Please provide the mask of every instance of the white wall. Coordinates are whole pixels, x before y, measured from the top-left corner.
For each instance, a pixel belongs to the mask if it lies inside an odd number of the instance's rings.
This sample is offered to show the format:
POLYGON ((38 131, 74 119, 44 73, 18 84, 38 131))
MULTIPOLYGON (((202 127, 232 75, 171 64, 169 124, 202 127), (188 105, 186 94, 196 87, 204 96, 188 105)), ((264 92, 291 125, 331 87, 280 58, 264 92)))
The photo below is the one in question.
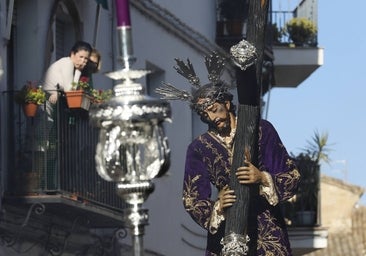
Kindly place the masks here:
POLYGON ((187 0, 183 1, 179 0, 155 0, 153 1, 162 6, 178 17, 186 24, 193 28, 198 32, 202 34, 211 39, 214 39, 215 35, 215 29, 216 19, 215 12, 216 4, 216 0, 187 0))
MULTIPOLYGON (((186 148, 194 136, 192 131, 193 119, 198 117, 190 111, 188 103, 172 102, 172 122, 165 125, 171 151, 171 165, 168 174, 161 178, 155 180, 155 190, 146 201, 145 207, 149 209, 149 224, 145 229, 144 244, 146 249, 150 249, 169 256, 202 255, 202 251, 188 246, 182 242, 182 238, 186 239, 203 249, 206 243, 203 230, 194 223, 183 208, 182 199, 182 192, 185 156, 186 148), (204 237, 193 240, 190 234, 180 226, 183 224, 204 237)), ((173 35, 160 27, 137 11, 132 8, 131 13, 134 52, 137 60, 132 69, 145 69, 147 61, 154 64, 164 71, 165 82, 169 82, 182 89, 189 90, 190 86, 186 80, 174 71, 175 57, 184 59, 189 58, 194 65, 196 73, 201 77, 201 83, 207 83, 207 74, 202 55, 173 35)), ((18 13, 19 22, 15 61, 16 71, 16 86, 20 87, 27 80, 40 80, 43 76, 44 50, 50 9, 53 1, 43 0, 19 0, 20 6, 18 13)), ((192 0, 186 1, 174 0, 157 0, 156 2, 179 17, 187 24, 208 38, 214 40, 215 1, 209 0, 192 0)), ((112 88, 114 82, 105 76, 105 72, 115 71, 121 67, 114 61, 118 53, 115 47, 115 30, 113 26, 112 0, 110 0, 110 11, 101 9, 100 14, 99 32, 96 44, 96 48, 102 53, 102 71, 94 77, 94 88, 112 88)), ((83 33, 83 39, 91 43, 93 40, 96 4, 94 0, 76 0, 77 5, 84 26, 83 33)), ((194 125, 196 130, 205 130, 205 124, 194 125)), ((4 56, 4 48, 0 47, 0 56, 4 56)), ((4 78, 0 83, 2 90, 4 87, 4 78)), ((141 79, 140 83, 145 84, 145 79, 141 79)), ((0 4, 4 4, 5 0, 1 0, 0 4)))
MULTIPOLYGON (((188 246, 181 240, 183 238, 204 249, 207 241, 205 237, 192 239, 192 235, 180 226, 183 224, 195 232, 205 235, 205 231, 196 224, 184 210, 182 202, 182 194, 184 167, 186 149, 194 135, 192 131, 193 122, 192 117, 197 118, 195 114, 190 111, 188 104, 178 101, 171 102, 172 110, 172 122, 165 125, 171 151, 171 167, 167 175, 154 181, 155 185, 155 190, 146 201, 145 206, 149 211, 149 224, 146 228, 144 240, 145 248, 153 250, 166 255, 188 256, 197 255, 203 255, 203 251, 188 246)), ((200 77, 203 84, 208 82, 206 70, 202 54, 194 50, 177 38, 143 16, 138 12, 132 9, 132 17, 133 45, 137 61, 133 68, 142 69, 146 60, 158 66, 165 71, 165 81, 185 90, 190 90, 191 86, 186 79, 179 75, 173 68, 175 64, 174 58, 190 59, 194 66, 196 72, 200 77)), ((192 1, 192 5, 184 1, 156 1, 167 9, 174 11, 175 15, 183 17, 185 22, 194 28, 200 27, 201 31, 209 34, 212 29, 212 23, 209 30, 208 21, 214 19, 214 12, 208 11, 214 1, 192 1)), ((201 123, 201 129, 205 130, 206 126, 201 123)))

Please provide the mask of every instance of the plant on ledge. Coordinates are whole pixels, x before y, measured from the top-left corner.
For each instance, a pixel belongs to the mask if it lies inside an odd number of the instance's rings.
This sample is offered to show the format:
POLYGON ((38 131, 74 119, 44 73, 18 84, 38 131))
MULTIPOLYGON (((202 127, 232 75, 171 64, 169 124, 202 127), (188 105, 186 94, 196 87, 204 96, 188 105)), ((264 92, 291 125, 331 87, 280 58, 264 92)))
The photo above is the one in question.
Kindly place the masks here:
POLYGON ((318 210, 318 195, 320 188, 320 164, 322 161, 329 164, 330 160, 328 154, 330 150, 328 146, 328 133, 324 133, 320 134, 317 130, 314 134, 311 141, 308 141, 308 146, 302 151, 304 151, 294 158, 301 176, 301 181, 300 183, 296 201, 295 206, 298 216, 298 221, 297 219, 299 225, 313 225, 315 220, 316 214, 318 210), (300 212, 308 214, 311 214, 314 219, 311 223, 302 223, 303 219, 299 216, 300 212))
POLYGON ((72 91, 66 91, 65 93, 67 101, 69 108, 82 108, 88 110, 91 103, 94 103, 98 104, 103 102, 107 100, 112 97, 113 93, 112 89, 105 90, 99 89, 95 89, 90 86, 88 77, 81 76, 78 83, 73 83, 72 91))
POLYGON ((112 97, 113 93, 114 92, 110 89, 106 90, 100 89, 95 89, 90 86, 88 77, 82 76, 80 78, 78 83, 73 83, 73 90, 82 90, 87 94, 92 97, 94 103, 100 103, 105 101, 112 97))
POLYGON ((316 41, 317 29, 316 25, 310 20, 306 18, 293 18, 287 22, 285 26, 285 31, 286 35, 288 35, 292 42, 296 45, 305 45, 303 44, 312 45, 316 41))
POLYGON ((73 82, 72 85, 72 90, 82 90, 88 93, 91 93, 89 92, 93 89, 90 86, 89 82, 89 78, 85 76, 81 76, 83 77, 80 77, 79 82, 73 82))
POLYGON ((46 99, 46 95, 41 86, 36 87, 37 83, 38 82, 34 82, 28 81, 27 82, 22 88, 22 89, 15 94, 15 100, 20 106, 21 104, 24 114, 28 117, 32 117, 36 116, 38 105, 42 105, 45 101, 46 99))
POLYGON ((68 106, 70 108, 82 109, 89 110, 90 104, 92 100, 92 89, 89 83, 89 77, 83 76, 81 76, 78 82, 73 82, 72 85, 72 89, 69 91, 65 91, 65 95, 68 106))
POLYGON ((41 86, 36 87, 36 82, 27 81, 27 83, 23 86, 21 90, 15 94, 15 101, 20 105, 32 103, 37 105, 41 105, 45 102, 46 98, 46 95, 41 86))
POLYGON ((273 23, 268 25, 268 31, 270 36, 271 34, 272 42, 276 44, 282 43, 281 42, 281 40, 284 34, 284 31, 281 29, 279 29, 276 23, 273 23))
POLYGON ((110 99, 113 95, 113 91, 110 89, 105 90, 99 89, 92 89, 91 92, 91 94, 93 98, 94 103, 101 103, 110 99))

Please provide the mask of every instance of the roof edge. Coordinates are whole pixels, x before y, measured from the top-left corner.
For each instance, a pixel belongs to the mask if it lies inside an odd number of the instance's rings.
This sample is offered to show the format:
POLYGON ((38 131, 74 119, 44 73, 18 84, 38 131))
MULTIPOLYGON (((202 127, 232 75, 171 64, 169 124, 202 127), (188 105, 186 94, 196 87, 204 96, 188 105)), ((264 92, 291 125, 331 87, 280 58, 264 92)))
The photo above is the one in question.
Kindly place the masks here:
POLYGON ((228 54, 224 50, 215 43, 212 42, 204 36, 183 22, 178 18, 170 12, 159 5, 151 1, 147 0, 130 0, 131 5, 143 14, 151 19, 167 31, 180 39, 188 44, 193 48, 204 55, 209 55, 213 51, 218 52, 227 58, 228 54))

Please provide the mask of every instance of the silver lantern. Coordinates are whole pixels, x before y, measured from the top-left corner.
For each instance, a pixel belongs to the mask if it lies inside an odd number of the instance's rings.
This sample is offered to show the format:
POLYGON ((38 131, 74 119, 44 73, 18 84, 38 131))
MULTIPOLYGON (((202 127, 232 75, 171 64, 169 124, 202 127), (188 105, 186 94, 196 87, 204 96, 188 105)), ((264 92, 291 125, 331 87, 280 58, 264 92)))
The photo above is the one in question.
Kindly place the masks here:
POLYGON ((142 208, 143 203, 154 189, 153 179, 162 175, 168 170, 169 164, 170 152, 167 139, 164 134, 163 122, 171 118, 171 109, 169 103, 143 94, 143 87, 139 84, 132 81, 144 75, 147 71, 123 69, 121 71, 109 73, 108 76, 117 80, 122 79, 123 83, 114 86, 114 96, 107 102, 101 104, 97 107, 91 108, 90 117, 91 123, 100 128, 99 141, 97 145, 95 159, 97 172, 103 179, 117 183, 117 194, 132 207, 125 209, 124 219, 127 226, 131 229, 133 241, 134 255, 143 255, 143 244, 144 226, 149 223, 147 210, 142 208))
POLYGON ((162 176, 169 169, 170 153, 167 139, 164 134, 163 122, 171 118, 171 108, 168 102, 145 95, 143 86, 135 81, 150 72, 145 70, 134 70, 130 68, 135 61, 134 55, 133 57, 131 26, 129 14, 129 0, 116 0, 118 51, 122 69, 117 71, 108 73, 107 76, 119 83, 113 87, 114 95, 110 100, 90 109, 90 121, 100 129, 95 158, 97 171, 100 176, 107 181, 116 182, 117 193, 130 207, 124 210, 124 224, 131 229, 133 245, 134 256, 143 256, 143 243, 144 227, 148 222, 148 211, 141 206, 154 189, 152 179, 162 176))

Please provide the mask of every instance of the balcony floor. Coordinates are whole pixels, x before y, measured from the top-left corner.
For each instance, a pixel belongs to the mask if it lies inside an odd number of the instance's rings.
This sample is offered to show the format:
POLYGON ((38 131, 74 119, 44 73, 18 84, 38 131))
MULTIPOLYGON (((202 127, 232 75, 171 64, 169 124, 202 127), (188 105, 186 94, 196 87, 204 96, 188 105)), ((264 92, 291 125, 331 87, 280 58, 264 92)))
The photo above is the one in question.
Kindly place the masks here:
POLYGON ((328 235, 328 229, 323 227, 289 227, 288 230, 291 245, 292 249, 294 255, 302 255, 313 252, 317 250, 323 249, 327 247, 328 235))
POLYGON ((123 213, 121 209, 116 209, 103 205, 98 204, 73 195, 56 194, 54 195, 36 195, 14 196, 5 196, 3 199, 3 206, 11 212, 12 208, 22 209, 23 214, 30 209, 33 205, 37 207, 44 207, 44 214, 39 214, 39 216, 57 216, 57 218, 69 220, 75 220, 80 217, 90 228, 117 228, 123 226, 123 213))
POLYGON ((273 46, 274 64, 274 83, 273 87, 297 87, 311 75, 318 68, 323 65, 324 61, 324 49, 315 47, 299 47, 277 46, 273 46))

